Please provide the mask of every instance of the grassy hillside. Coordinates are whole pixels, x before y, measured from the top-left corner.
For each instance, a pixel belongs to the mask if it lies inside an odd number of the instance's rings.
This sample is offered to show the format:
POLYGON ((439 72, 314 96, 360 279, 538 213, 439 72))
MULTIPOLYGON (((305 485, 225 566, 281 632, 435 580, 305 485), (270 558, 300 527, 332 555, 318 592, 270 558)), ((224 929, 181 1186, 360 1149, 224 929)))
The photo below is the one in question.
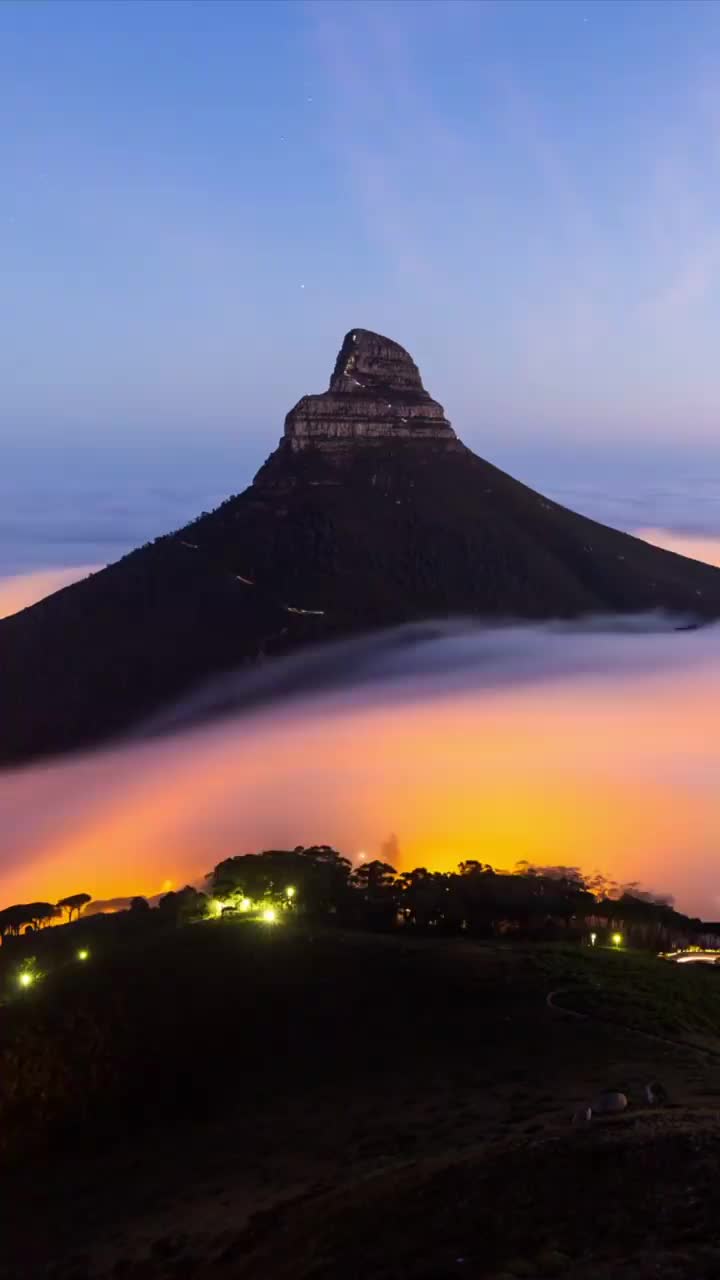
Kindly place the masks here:
POLYGON ((62 1260, 56 1275, 154 1277, 279 1277, 499 1275, 592 1274, 639 1249, 652 1228, 664 1267, 685 1241, 693 1256, 714 1246, 713 1200, 718 1063, 698 1050, 661 1043, 593 1019, 581 1022, 552 1013, 545 1004, 549 990, 564 990, 564 1002, 611 1019, 720 1047, 720 973, 611 952, 412 941, 391 937, 316 933, 237 920, 193 926, 93 956, 91 964, 62 970, 0 1011, 0 1129, 7 1164, 0 1186, 4 1214, 1 1277, 46 1276, 48 1260, 62 1260), (570 1126, 572 1111, 605 1087, 621 1088, 631 1100, 627 1114, 582 1131, 570 1126), (659 1075, 673 1104, 660 1112, 646 1109, 642 1086, 659 1075))

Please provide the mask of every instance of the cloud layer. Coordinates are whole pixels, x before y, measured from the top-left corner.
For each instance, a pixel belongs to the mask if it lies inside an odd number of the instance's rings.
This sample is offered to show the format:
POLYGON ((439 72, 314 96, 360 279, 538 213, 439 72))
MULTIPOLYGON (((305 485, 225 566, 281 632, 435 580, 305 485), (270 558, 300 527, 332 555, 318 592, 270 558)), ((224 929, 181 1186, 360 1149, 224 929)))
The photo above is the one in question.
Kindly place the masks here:
MULTIPOLYGON (((343 669, 342 688, 318 680, 313 694, 269 702, 205 727, 78 759, 0 775, 0 827, 4 832, 0 889, 3 901, 87 891, 99 897, 156 892, 170 881, 194 880, 227 854, 272 846, 329 841, 351 855, 361 849, 377 852, 390 831, 398 833, 402 864, 448 867, 471 855, 507 867, 517 859, 603 868, 619 879, 674 893, 681 908, 714 917, 720 897, 716 855, 720 833, 716 791, 720 752, 717 736, 720 636, 717 628, 679 634, 657 619, 622 623, 623 630, 553 627, 500 630, 441 625, 385 635, 348 654, 324 650, 323 664, 332 673, 333 661, 343 669)), ((246 690, 239 676, 231 695, 242 705, 246 690)))

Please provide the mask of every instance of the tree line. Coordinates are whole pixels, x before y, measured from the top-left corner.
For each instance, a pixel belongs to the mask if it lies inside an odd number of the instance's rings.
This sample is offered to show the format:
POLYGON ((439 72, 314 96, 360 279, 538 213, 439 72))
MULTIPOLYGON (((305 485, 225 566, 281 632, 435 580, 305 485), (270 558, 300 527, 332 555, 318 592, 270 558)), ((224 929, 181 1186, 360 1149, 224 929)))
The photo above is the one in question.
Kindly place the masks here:
MULTIPOLYGON (((626 944, 659 951, 690 944, 720 945, 720 926, 706 925, 675 910, 672 899, 644 892, 637 884, 619 885, 596 873, 587 877, 576 867, 555 866, 543 867, 520 861, 510 873, 474 859, 461 862, 455 872, 438 872, 422 867, 400 872, 388 860, 376 859, 355 864, 329 845, 240 854, 223 860, 205 877, 205 891, 189 885, 160 897, 151 919, 180 925, 212 916, 270 909, 314 921, 332 920, 344 926, 377 929, 404 927, 418 932, 454 934, 466 933, 479 937, 558 938, 577 939, 594 935, 600 943, 620 934, 626 944)), ((0 937, 34 931, 63 917, 71 924, 92 899, 88 893, 74 893, 53 904, 44 902, 20 904, 0 910, 0 937)), ((136 897, 128 904, 131 917, 139 923, 152 912, 146 898, 136 897)), ((397 852, 397 842, 388 842, 383 848, 397 852)))
POLYGON ((646 893, 635 884, 622 886, 597 873, 587 877, 576 867, 540 867, 520 861, 512 872, 501 871, 480 860, 463 860, 455 872, 438 872, 422 867, 400 872, 388 861, 377 859, 354 865, 330 846, 297 847, 292 850, 274 850, 232 857, 219 862, 207 879, 212 896, 234 912, 243 899, 282 904, 289 885, 296 891, 292 908, 308 916, 334 916, 344 923, 372 928, 386 928, 399 925, 419 930, 451 933, 468 932, 476 936, 577 937, 594 933, 600 939, 620 932, 627 944, 661 950, 698 941, 710 927, 675 910, 671 897, 646 893))
POLYGON ((24 904, 15 904, 0 910, 0 938, 4 939, 6 935, 16 936, 26 930, 34 931, 65 915, 68 922, 72 921, 74 915, 78 919, 82 909, 92 900, 89 894, 82 892, 64 897, 54 904, 42 901, 24 904))

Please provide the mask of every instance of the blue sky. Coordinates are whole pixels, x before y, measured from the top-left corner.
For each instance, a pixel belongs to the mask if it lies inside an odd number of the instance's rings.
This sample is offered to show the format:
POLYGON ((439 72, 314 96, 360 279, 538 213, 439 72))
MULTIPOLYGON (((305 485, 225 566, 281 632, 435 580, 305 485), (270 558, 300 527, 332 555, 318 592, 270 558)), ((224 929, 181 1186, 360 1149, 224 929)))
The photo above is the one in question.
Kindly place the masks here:
POLYGON ((171 472, 174 482, 207 474, 207 488, 240 489, 277 440, 286 411, 301 394, 325 387, 343 332, 357 324, 387 332, 409 348, 467 444, 503 462, 552 449, 580 454, 709 451, 715 445, 720 394, 720 76, 720 6, 688 0, 574 0, 491 3, 420 0, 261 1, 14 3, 0 5, 0 273, 0 424, 7 467, 19 478, 45 465, 49 483, 60 483, 60 463, 102 477, 171 472))

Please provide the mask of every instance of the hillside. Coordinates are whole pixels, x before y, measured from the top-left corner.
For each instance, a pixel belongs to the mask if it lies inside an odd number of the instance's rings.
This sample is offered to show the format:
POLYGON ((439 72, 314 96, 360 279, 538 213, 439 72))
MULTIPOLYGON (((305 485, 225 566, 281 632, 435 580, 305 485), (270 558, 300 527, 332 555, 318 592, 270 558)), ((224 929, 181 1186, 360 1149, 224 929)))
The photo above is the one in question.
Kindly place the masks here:
POLYGON ((580 516, 541 496, 472 453, 457 439, 439 404, 430 398, 410 357, 395 342, 357 329, 343 343, 328 392, 303 398, 287 417, 283 439, 248 489, 209 514, 0 624, 0 762, 5 765, 107 739, 216 674, 315 642, 408 621, 462 615, 490 619, 541 619, 665 609, 702 620, 720 616, 720 570, 666 552, 580 516))
POLYGON ((669 1280, 710 1275, 720 1259, 717 1201, 717 1075, 720 1017, 720 976, 713 969, 676 967, 649 957, 560 946, 517 946, 278 928, 237 919, 174 930, 104 954, 97 946, 90 965, 66 968, 2 1011, 0 1118, 5 1158, 20 1155, 0 1177, 3 1218, 1 1277, 150 1280, 327 1280, 340 1275, 370 1280, 564 1276, 669 1280), (570 1114, 607 1087, 624 1090, 631 1102, 625 1114, 573 1128, 570 1114), (592 992, 593 1019, 583 1023, 548 1010, 546 995, 559 987, 570 1005, 592 992), (643 1085, 657 1076, 669 1092, 667 1107, 648 1108, 643 1085), (624 1019, 649 1035, 623 1030, 624 1019))

